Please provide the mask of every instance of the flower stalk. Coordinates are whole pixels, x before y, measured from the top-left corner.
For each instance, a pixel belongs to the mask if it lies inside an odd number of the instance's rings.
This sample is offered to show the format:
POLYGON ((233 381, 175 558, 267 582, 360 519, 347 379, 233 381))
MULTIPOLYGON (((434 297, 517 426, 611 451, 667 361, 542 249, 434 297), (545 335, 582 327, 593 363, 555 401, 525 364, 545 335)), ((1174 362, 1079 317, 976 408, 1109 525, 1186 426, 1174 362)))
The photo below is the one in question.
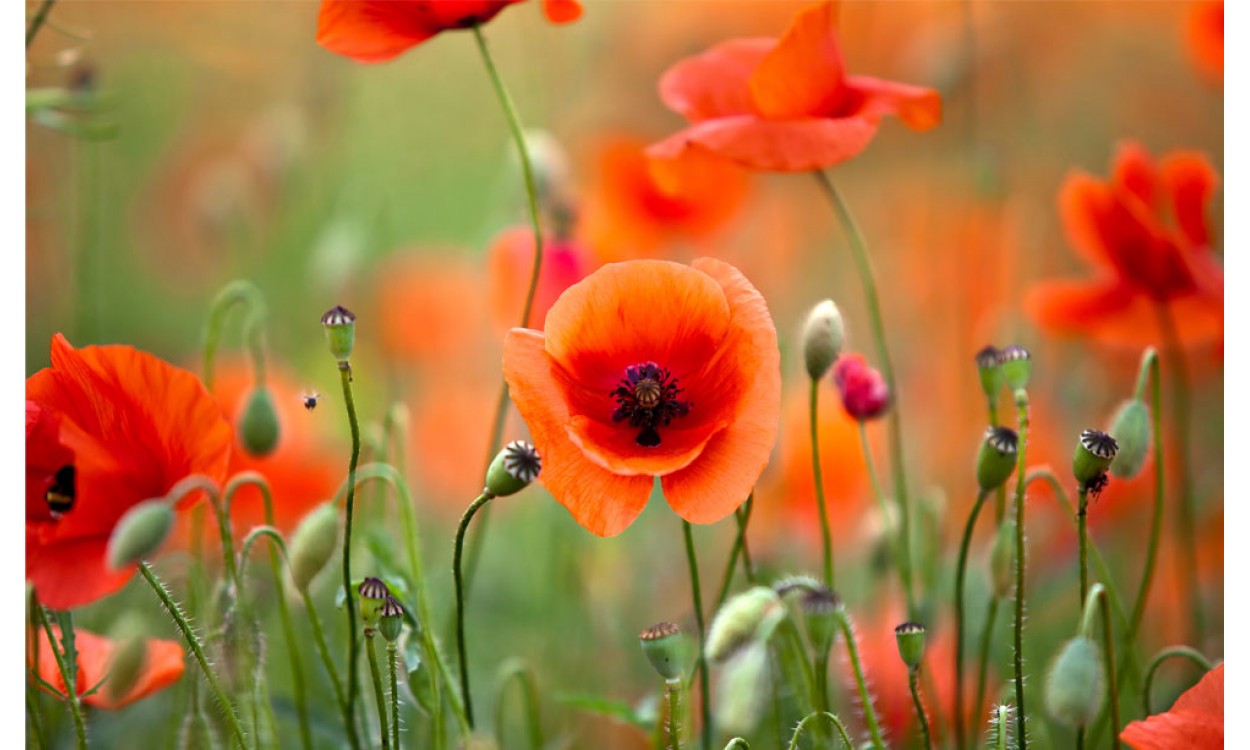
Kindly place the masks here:
POLYGON ((693 605, 698 633, 698 646, 697 669, 701 684, 700 695, 700 707, 702 722, 701 747, 705 750, 710 750, 713 733, 710 705, 710 694, 707 658, 704 649, 706 633, 696 553, 690 521, 682 520, 686 554, 690 573, 693 605))
POLYGON ((469 525, 474 515, 495 496, 488 492, 483 492, 470 505, 463 515, 459 523, 454 543, 453 562, 453 571, 456 605, 456 639, 460 679, 460 691, 468 725, 471 730, 474 726, 474 719, 467 664, 467 652, 464 625, 464 581, 462 567, 464 540, 469 525))

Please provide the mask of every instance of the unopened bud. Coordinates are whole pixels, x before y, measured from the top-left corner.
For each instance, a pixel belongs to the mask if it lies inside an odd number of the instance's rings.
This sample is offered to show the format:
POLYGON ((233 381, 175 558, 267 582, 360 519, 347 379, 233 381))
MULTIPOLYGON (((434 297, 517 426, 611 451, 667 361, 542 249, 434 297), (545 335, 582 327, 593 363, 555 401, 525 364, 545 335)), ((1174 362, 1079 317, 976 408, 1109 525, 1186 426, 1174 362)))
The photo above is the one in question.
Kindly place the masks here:
POLYGON ((255 457, 267 456, 275 450, 279 442, 280 430, 278 418, 271 392, 267 387, 259 386, 249 396, 238 425, 239 438, 246 452, 255 457))
POLYGON ((1045 685, 1045 700, 1047 708, 1052 717, 1069 728, 1078 729, 1088 726, 1098 714, 1104 700, 1104 674, 1100 650, 1096 643, 1087 637, 1079 636, 1065 643, 1048 672, 1045 685))
POLYGON ((669 622, 661 622, 647 628, 640 633, 639 637, 642 650, 656 672, 666 680, 675 680, 683 675, 689 652, 689 643, 676 624, 669 622))
POLYGON ((1000 351, 992 345, 988 345, 976 354, 975 360, 982 389, 987 398, 994 402, 1005 381, 1000 364, 1000 351))
POLYGON ((529 485, 539 476, 542 466, 541 458, 533 445, 521 440, 516 440, 507 444, 495 457, 488 468, 485 486, 486 491, 496 497, 512 495, 529 485))
POLYGON ((338 512, 333 503, 327 502, 315 508, 302 519, 293 536, 289 546, 291 575, 297 589, 306 592, 314 577, 326 566, 336 549, 339 531, 338 522, 338 512))
POLYGON ((129 509, 117 522, 109 539, 107 550, 107 559, 111 568, 119 569, 149 556, 159 548, 166 538, 173 524, 174 514, 170 504, 161 499, 143 501, 129 509))
POLYGON ((1031 355, 1024 347, 1012 344, 999 352, 999 361, 1003 377, 1012 391, 1027 388, 1031 373, 1031 355))
POLYGON ((1082 432, 1074 453, 1073 464, 1073 473, 1080 487, 1084 489, 1095 488, 1104 478, 1116 455, 1118 448, 1116 440, 1108 434, 1097 430, 1087 429, 1082 432))
POLYGON ((749 642, 755 639, 767 640, 773 629, 785 615, 785 608, 780 598, 772 588, 757 586, 729 599, 716 615, 709 629, 705 646, 705 652, 708 659, 715 663, 723 662, 749 642))
POLYGON ((1109 431, 1119 447, 1110 468, 1111 474, 1124 479, 1131 479, 1140 472, 1150 447, 1152 437, 1149 409, 1141 399, 1133 398, 1123 402, 1114 416, 1109 431))
POLYGON ((402 630, 403 624, 403 608, 399 601, 392 596, 387 595, 381 609, 378 629, 382 636, 389 642, 393 642, 397 640, 402 630))
POLYGON ((990 492, 1006 482, 1017 467, 1018 435, 1009 427, 988 427, 977 456, 976 470, 978 483, 982 492, 990 492))
POLYGON ((832 300, 824 300, 816 305, 808 315, 802 332, 803 352, 807 372, 812 380, 818 380, 824 376, 839 356, 845 340, 845 333, 842 315, 832 300))
POLYGON ((127 636, 117 648, 110 663, 105 689, 111 701, 118 703, 131 692, 142 674, 147 655, 147 640, 140 633, 136 632, 127 636))
POLYGON ((352 312, 341 306, 335 306, 322 315, 321 322, 324 328, 326 339, 332 354, 340 363, 348 362, 354 349, 356 316, 352 312))
POLYGON ((847 414, 860 421, 872 419, 883 415, 889 406, 891 395, 889 388, 881 373, 867 364, 863 356, 855 353, 847 353, 839 357, 833 368, 833 379, 841 395, 844 408, 847 414))
POLYGON ((360 617, 367 629, 377 624, 386 600, 390 595, 389 588, 382 580, 374 577, 367 577, 356 587, 359 595, 360 617))
POLYGON ((994 596, 1000 599, 1006 598, 1010 593, 1014 584, 1013 572, 1014 568, 1015 535, 1014 523, 1007 520, 1000 525, 991 549, 989 560, 990 577, 994 596))
POLYGON ((898 625, 895 629, 896 640, 900 657, 906 666, 911 670, 918 668, 922 661, 925 647, 926 633, 926 628, 921 624, 909 621, 898 625))
POLYGON ((768 661, 769 649, 764 643, 754 642, 747 646, 723 667, 718 681, 716 723, 718 730, 731 734, 747 735, 752 733, 761 719, 770 694, 768 687, 768 661))

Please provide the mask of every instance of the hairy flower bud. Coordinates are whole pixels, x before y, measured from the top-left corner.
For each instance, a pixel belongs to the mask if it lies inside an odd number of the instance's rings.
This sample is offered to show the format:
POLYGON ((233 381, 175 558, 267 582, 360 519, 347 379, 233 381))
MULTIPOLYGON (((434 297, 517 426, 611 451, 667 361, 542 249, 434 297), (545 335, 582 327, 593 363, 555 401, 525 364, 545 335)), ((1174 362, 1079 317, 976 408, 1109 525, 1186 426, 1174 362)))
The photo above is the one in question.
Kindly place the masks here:
POLYGON ((642 650, 656 672, 666 680, 676 680, 683 675, 689 654, 689 642, 676 624, 669 622, 661 622, 644 629, 639 636, 642 650))
POLYGON ((266 386, 259 386, 252 391, 247 401, 238 424, 238 432, 240 440, 246 452, 254 457, 263 457, 272 453, 278 445, 280 434, 278 417, 272 395, 266 386))
POLYGON ((288 547, 292 579, 299 591, 306 591, 312 580, 328 563, 336 548, 339 534, 338 511, 332 502, 326 502, 313 509, 302 519, 294 534, 288 547))
POLYGON ((713 663, 723 662, 753 639, 765 640, 770 637, 773 629, 785 615, 785 608, 780 598, 772 588, 757 586, 729 599, 716 615, 709 629, 705 645, 706 656, 713 663))
POLYGON ((487 492, 497 497, 512 495, 529 485, 539 476, 542 466, 541 458, 534 446, 522 440, 516 440, 507 444, 496 456, 488 468, 485 486, 487 492))
POLYGON ((118 569, 152 555, 165 540, 173 524, 174 514, 171 505, 161 498, 142 502, 132 507, 118 520, 109 539, 106 554, 110 567, 118 569))
POLYGON ((132 691, 142 673, 147 659, 147 651, 148 639, 136 630, 122 639, 110 662, 107 681, 104 687, 109 698, 118 703, 132 691))
POLYGON ((810 312, 803 327, 802 337, 804 361, 809 377, 813 380, 818 380, 825 375, 838 357, 845 340, 844 324, 840 312, 832 300, 824 300, 816 305, 810 312))
POLYGON ((1111 473, 1119 478, 1130 479, 1134 477, 1140 472, 1150 448, 1152 432, 1148 407, 1141 399, 1134 398, 1123 401, 1114 416, 1108 432, 1113 436, 1118 446, 1118 450, 1110 467, 1111 473))
POLYGON ((1066 642, 1052 664, 1045 683, 1045 701, 1048 712, 1058 721, 1069 728, 1076 729, 1088 726, 1098 714, 1104 699, 1104 671, 1100 650, 1096 643, 1088 638, 1080 636, 1066 642))

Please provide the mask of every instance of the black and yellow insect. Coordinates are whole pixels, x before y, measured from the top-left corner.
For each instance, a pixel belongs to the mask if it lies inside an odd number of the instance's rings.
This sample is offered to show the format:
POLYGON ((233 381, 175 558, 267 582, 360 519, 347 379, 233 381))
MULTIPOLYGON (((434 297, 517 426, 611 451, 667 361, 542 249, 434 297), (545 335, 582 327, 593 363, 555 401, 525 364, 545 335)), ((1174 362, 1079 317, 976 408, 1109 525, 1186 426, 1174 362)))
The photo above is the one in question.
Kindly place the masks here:
POLYGON ((76 496, 76 471, 74 465, 66 465, 57 470, 54 476, 54 481, 48 489, 46 495, 46 500, 51 511, 57 515, 67 512, 72 509, 76 496))

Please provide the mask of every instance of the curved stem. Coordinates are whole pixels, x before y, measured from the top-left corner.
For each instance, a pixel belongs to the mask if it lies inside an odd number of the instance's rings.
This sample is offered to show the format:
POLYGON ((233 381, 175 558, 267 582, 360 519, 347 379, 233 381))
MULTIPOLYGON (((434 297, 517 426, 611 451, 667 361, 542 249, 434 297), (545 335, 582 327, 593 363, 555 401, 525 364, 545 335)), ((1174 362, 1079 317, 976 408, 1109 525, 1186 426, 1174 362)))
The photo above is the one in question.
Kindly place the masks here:
MULTIPOLYGON (((892 557, 899 572, 900 578, 909 606, 909 612, 914 609, 910 604, 915 600, 908 571, 909 566, 904 559, 901 540, 890 532, 888 521, 889 513, 884 494, 875 466, 866 434, 866 424, 864 420, 859 420, 858 424, 862 451, 876 502, 883 521, 887 528, 886 539, 892 557)), ((900 525, 899 536, 903 533, 900 525)))
POLYGON ((375 703, 379 719, 382 750, 390 750, 390 733, 387 715, 387 704, 382 686, 380 671, 377 661, 374 632, 370 629, 366 629, 365 636, 366 649, 375 696, 375 703))
MULTIPOLYGON (((927 716, 924 710, 919 691, 919 670, 914 668, 909 670, 909 687, 916 711, 921 730, 925 750, 931 750, 932 746, 930 730, 927 716)), ((958 684, 956 689, 959 689, 958 684)))
POLYGON ((393 642, 388 642, 387 648, 390 685, 391 709, 391 739, 392 745, 396 750, 400 749, 399 734, 399 698, 397 686, 397 645, 393 642))
POLYGON ((469 523, 480 508, 495 497, 491 493, 483 492, 470 505, 460 520, 454 543, 453 569, 456 605, 456 641, 460 674, 460 689, 469 728, 473 728, 474 720, 467 665, 467 653, 464 629, 464 587, 462 571, 462 563, 464 539, 469 523))
POLYGON ((198 491, 204 492, 214 510, 218 525, 226 578, 237 588, 239 580, 233 545, 233 531, 229 513, 229 506, 223 502, 221 491, 213 480, 204 475, 191 475, 176 483, 166 495, 166 501, 173 505, 192 493, 198 491))
POLYGON ((954 722, 957 749, 964 747, 964 729, 963 722, 964 712, 963 695, 965 650, 964 645, 965 620, 964 615, 964 584, 969 551, 975 524, 988 493, 982 490, 978 495, 971 512, 967 520, 961 542, 957 566, 955 584, 956 647, 955 666, 955 711, 954 722))
POLYGON ((505 691, 511 682, 516 681, 520 687, 526 721, 528 744, 532 750, 540 750, 543 744, 543 739, 538 694, 532 671, 522 660, 514 659, 502 666, 498 684, 495 714, 495 729, 499 746, 504 747, 502 734, 504 725, 503 714, 505 691))
POLYGON ((700 681, 700 706, 702 723, 701 744, 703 750, 710 750, 713 731, 710 708, 710 692, 707 661, 704 651, 704 646, 706 635, 698 569, 691 522, 682 519, 686 554, 690 573, 693 605, 698 631, 698 655, 697 662, 700 681))
POLYGON ((743 557, 744 565, 744 573, 749 583, 754 583, 755 578, 749 555, 746 539, 746 531, 753 503, 753 491, 741 508, 735 510, 735 519, 737 523, 737 533, 727 561, 716 603, 715 610, 718 611, 728 596, 739 557, 743 557))
POLYGON ((1090 589, 1084 604, 1081 625, 1081 634, 1089 639, 1096 604, 1101 611, 1104 666, 1108 676, 1107 691, 1107 700, 1111 716, 1111 724, 1110 729, 1113 748, 1119 748, 1119 733, 1120 729, 1119 698, 1109 602, 1105 585, 1096 582, 1090 589))
POLYGON ((262 324, 267 314, 267 308, 259 288, 249 280, 237 279, 227 284, 216 296, 211 304, 203 340, 203 381, 207 390, 212 392, 215 380, 214 362, 221 331, 227 314, 237 304, 241 304, 250 311, 244 326, 244 333, 251 355, 257 384, 263 384, 265 380, 265 368, 263 350, 263 331, 262 324))
MULTIPOLYGON (((848 749, 854 750, 855 746, 852 742, 845 726, 835 714, 827 711, 817 711, 803 718, 796 727, 789 744, 789 750, 797 750, 798 742, 809 721, 818 718, 827 718, 837 729, 843 742, 848 749)), ((730 750, 728 745, 725 750, 730 750)))
POLYGON ((820 521, 823 547, 824 579, 826 587, 834 590, 834 564, 831 532, 822 477, 818 437, 818 409, 819 379, 810 379, 809 413, 810 435, 815 493, 820 521))
POLYGON ((1155 673, 1165 660, 1175 657, 1182 657, 1188 659, 1206 672, 1212 669, 1213 665, 1202 653, 1191 647, 1183 645, 1177 645, 1163 649, 1152 658, 1145 675, 1142 696, 1142 703, 1145 716, 1149 716, 1153 713, 1150 703, 1151 689, 1155 673))
POLYGON ((49 14, 56 0, 44 0, 33 18, 29 27, 26 32, 25 41, 25 49, 29 49, 39 31, 46 21, 49 14))
POLYGON ((984 630, 981 637, 978 661, 977 683, 975 696, 975 706, 978 713, 984 705, 987 680, 989 653, 1000 600, 996 597, 992 597, 989 603, 984 630))
POLYGON ((346 362, 339 362, 339 369, 342 388, 351 433, 352 445, 348 474, 348 483, 345 506, 345 528, 342 569, 348 627, 348 667, 346 696, 347 720, 349 726, 355 722, 355 705, 357 690, 357 667, 358 655, 355 593, 352 589, 351 562, 351 549, 356 482, 355 478, 361 447, 360 430, 354 402, 350 364, 346 362))
POLYGON ((884 750, 884 744, 873 704, 867 689, 861 664, 854 632, 848 615, 844 609, 838 609, 836 616, 846 644, 858 690, 866 723, 869 730, 873 746, 877 750, 884 750))
POLYGON ((1154 500, 1150 532, 1145 565, 1129 624, 1128 643, 1133 644, 1142 621, 1152 582, 1161 536, 1164 511, 1164 496, 1165 488, 1161 422, 1161 387, 1158 356, 1153 348, 1147 348, 1143 355, 1136 391, 1137 398, 1141 398, 1148 374, 1151 384, 1151 401, 1150 405, 1154 472, 1154 500))
POLYGON ((1027 748, 1027 739, 1025 731, 1026 712, 1025 707, 1023 657, 1023 638, 1025 595, 1025 488, 1027 481, 1025 465, 1029 423, 1029 401, 1027 391, 1018 388, 1015 393, 1018 425, 1018 464, 1015 503, 1016 514, 1015 573, 1014 664, 1014 675, 1016 706, 1017 744, 1020 750, 1027 748))

